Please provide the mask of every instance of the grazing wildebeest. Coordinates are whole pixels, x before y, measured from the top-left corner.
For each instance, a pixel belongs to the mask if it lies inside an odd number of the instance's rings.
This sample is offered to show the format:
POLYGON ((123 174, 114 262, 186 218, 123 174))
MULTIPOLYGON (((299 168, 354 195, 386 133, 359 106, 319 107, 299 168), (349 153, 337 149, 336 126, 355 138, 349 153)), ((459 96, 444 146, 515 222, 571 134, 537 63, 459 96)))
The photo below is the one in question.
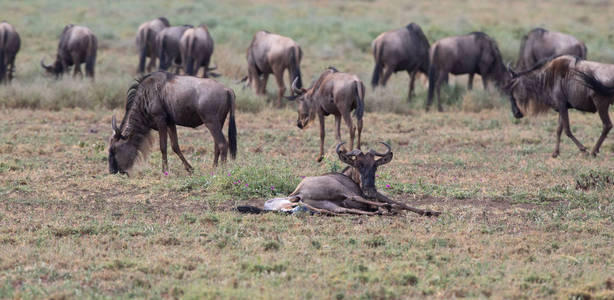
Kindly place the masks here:
POLYGON ((144 73, 145 69, 146 57, 150 58, 149 64, 147 66, 147 72, 151 72, 156 66, 157 53, 155 39, 157 34, 163 29, 170 26, 169 21, 164 17, 160 17, 158 18, 144 23, 139 26, 136 39, 136 43, 139 54, 139 63, 137 71, 139 73, 144 73))
POLYGON ((406 71, 410 77, 408 97, 408 101, 410 101, 414 88, 414 83, 417 72, 421 72, 425 75, 428 75, 429 59, 429 44, 428 40, 419 26, 414 23, 410 23, 405 27, 380 34, 372 43, 373 54, 375 62, 371 83, 374 89, 378 84, 385 86, 389 78, 393 72, 406 71), (381 78, 383 72, 383 77, 381 78))
POLYGON ((574 37, 570 35, 552 31, 541 28, 535 28, 522 38, 519 55, 515 70, 524 70, 533 66, 538 62, 545 59, 566 54, 573 55, 586 60, 587 50, 586 45, 574 37))
POLYGON ((483 85, 486 89, 489 80, 493 80, 498 88, 503 88, 508 79, 509 75, 504 64, 496 42, 490 37, 484 33, 480 32, 474 32, 469 34, 465 35, 444 38, 438 41, 431 46, 429 55, 430 59, 429 74, 429 86, 426 110, 428 111, 432 102, 435 90, 437 92, 438 104, 438 110, 442 111, 440 92, 441 84, 448 81, 448 72, 456 75, 463 74, 469 74, 468 89, 472 89, 473 79, 474 74, 478 74, 482 76, 483 85))
POLYGON ((375 185, 375 174, 379 166, 389 163, 392 159, 393 155, 391 148, 387 143, 381 142, 387 147, 387 152, 381 153, 371 150, 365 154, 359 150, 354 150, 348 153, 340 150, 343 143, 337 145, 336 150, 340 160, 344 163, 350 165, 341 173, 330 173, 319 176, 308 177, 303 179, 292 193, 287 197, 293 202, 298 202, 310 209, 317 212, 329 214, 356 214, 373 215, 381 212, 380 208, 407 210, 426 216, 439 216, 439 212, 414 208, 393 200, 378 192, 375 185))
POLYGON ((71 24, 64 27, 60 39, 55 62, 51 65, 45 65, 42 59, 40 64, 49 74, 53 74, 56 78, 69 71, 69 67, 74 65, 73 78, 78 74, 82 74, 80 64, 85 62, 86 76, 94 78, 95 74, 95 64, 97 52, 97 38, 89 28, 71 24))
POLYGON ((109 155, 109 173, 127 173, 133 165, 138 155, 146 156, 148 148, 148 139, 151 129, 159 131, 160 148, 162 155, 162 171, 167 173, 167 133, 169 134, 173 151, 179 156, 186 170, 191 172, 192 168, 183 155, 179 147, 176 126, 183 126, 195 128, 203 124, 208 128, 214 139, 214 157, 213 166, 217 166, 220 153, 222 162, 226 162, 228 147, 234 160, 237 150, 237 133, 234 114, 235 110, 235 95, 232 89, 228 88, 212 79, 205 79, 188 76, 180 76, 166 72, 158 71, 144 76, 131 86, 128 92, 125 114, 120 126, 116 125, 115 117, 113 116, 112 126, 114 133, 110 140, 109 155), (224 137, 222 130, 227 115, 229 115, 228 135, 229 143, 224 137))
POLYGON ((298 77, 291 85, 294 95, 286 98, 290 100, 298 99, 298 115, 297 126, 302 129, 307 127, 317 116, 320 124, 320 153, 317 159, 318 163, 323 159, 324 151, 325 125, 325 116, 332 114, 335 116, 336 132, 336 140, 341 143, 340 127, 342 116, 349 129, 350 135, 350 148, 354 147, 355 128, 351 118, 351 112, 353 109, 357 120, 358 135, 357 148, 360 149, 363 123, 365 88, 363 83, 356 75, 340 72, 333 67, 328 67, 312 85, 309 89, 297 88, 298 77))
POLYGON ((302 83, 300 67, 300 62, 302 58, 302 51, 299 45, 290 38, 264 31, 260 31, 255 34, 251 43, 247 51, 248 75, 242 81, 247 80, 247 83, 251 85, 256 94, 266 95, 266 87, 269 75, 273 74, 278 86, 278 91, 277 104, 280 105, 286 89, 283 78, 284 71, 288 69, 289 82, 296 82, 298 88, 302 88, 302 83))
POLYGON ((18 52, 20 48, 20 37, 19 35, 12 25, 4 21, 0 23, 0 83, 5 82, 10 82, 13 78, 14 71, 15 67, 15 59, 18 52))
POLYGON ((198 27, 187 29, 183 34, 180 40, 180 49, 184 71, 188 75, 196 76, 200 67, 204 67, 204 72, 203 77, 207 78, 210 74, 210 71, 214 69, 209 67, 210 60, 214 49, 214 43, 206 25, 202 25, 198 27))
POLYGON ((155 43, 159 61, 159 70, 168 70, 174 63, 176 67, 175 72, 177 75, 182 64, 180 48, 180 39, 185 31, 193 27, 190 25, 177 26, 167 27, 161 30, 156 36, 155 43))
POLYGON ((591 152, 593 156, 597 154, 602 143, 613 126, 608 113, 608 108, 614 101, 614 90, 606 88, 606 85, 614 86, 614 65, 583 60, 577 57, 566 55, 557 57, 541 61, 530 69, 516 73, 510 69, 512 78, 506 88, 510 97, 512 112, 516 118, 522 118, 524 115, 519 107, 526 107, 529 101, 534 101, 543 106, 552 108, 559 113, 559 117, 556 146, 552 156, 556 158, 559 154, 560 138, 563 130, 582 152, 586 152, 587 148, 579 142, 571 132, 568 114, 568 110, 571 108, 586 112, 598 112, 603 124, 603 129, 600 137, 591 152))

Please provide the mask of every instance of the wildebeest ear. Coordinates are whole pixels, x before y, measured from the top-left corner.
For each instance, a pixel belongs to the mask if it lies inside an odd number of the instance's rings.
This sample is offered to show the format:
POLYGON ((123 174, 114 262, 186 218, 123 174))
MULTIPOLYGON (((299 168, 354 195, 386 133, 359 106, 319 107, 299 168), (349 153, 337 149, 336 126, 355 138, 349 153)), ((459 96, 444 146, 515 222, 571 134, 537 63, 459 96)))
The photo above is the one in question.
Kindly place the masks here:
POLYGON ((339 150, 338 155, 341 161, 351 166, 354 166, 355 164, 355 160, 352 159, 347 153, 340 151, 339 150))
POLYGON ((376 165, 379 166, 389 163, 392 159, 393 157, 393 153, 391 152, 389 152, 381 158, 377 160, 376 161, 376 165))

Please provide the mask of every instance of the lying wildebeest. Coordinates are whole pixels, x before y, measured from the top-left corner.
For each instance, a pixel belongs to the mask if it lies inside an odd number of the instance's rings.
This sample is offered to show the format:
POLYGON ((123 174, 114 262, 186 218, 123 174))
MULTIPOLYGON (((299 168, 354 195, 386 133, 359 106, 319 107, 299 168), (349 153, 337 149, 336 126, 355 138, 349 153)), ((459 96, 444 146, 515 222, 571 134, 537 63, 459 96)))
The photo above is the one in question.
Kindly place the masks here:
POLYGON ((9 82, 13 79, 13 75, 15 67, 15 59, 18 52, 20 48, 20 37, 16 30, 14 29, 12 25, 4 21, 0 23, 0 83, 4 82, 5 80, 9 82))
POLYGON ((519 107, 526 107, 529 101, 535 101, 542 108, 551 107, 559 113, 559 117, 556 146, 552 156, 556 158, 559 154, 560 138, 563 130, 582 152, 586 152, 587 148, 578 141, 571 132, 568 114, 568 109, 572 108, 586 112, 598 112, 603 124, 603 129, 600 137, 591 152, 593 156, 597 154, 602 143, 613 126, 608 113, 608 108, 614 101, 614 89, 608 89, 605 85, 614 86, 614 65, 582 60, 577 57, 564 55, 558 57, 541 61, 530 69, 517 73, 510 69, 512 78, 506 88, 510 97, 512 112, 516 118, 522 118, 523 114, 519 107))
POLYGON ((60 37, 60 41, 58 46, 56 60, 52 65, 45 65, 41 59, 41 65, 49 74, 53 74, 56 78, 61 76, 64 72, 68 72, 70 66, 75 65, 73 77, 78 74, 82 74, 80 64, 85 62, 86 76, 94 78, 95 74, 95 64, 97 52, 97 38, 89 28, 81 26, 70 25, 65 26, 60 37))
POLYGON ((430 59, 429 74, 429 85, 426 109, 428 111, 432 102, 435 90, 437 92, 438 104, 438 110, 442 111, 440 92, 441 84, 448 81, 448 72, 456 75, 463 74, 469 74, 468 89, 472 89, 473 77, 476 73, 482 76, 483 85, 486 89, 489 80, 493 80, 498 88, 503 88, 508 79, 509 75, 504 64, 496 42, 490 37, 484 33, 480 32, 474 32, 470 34, 445 38, 438 41, 431 46, 429 55, 430 59))
POLYGON ((524 70, 533 66, 541 60, 566 54, 573 55, 586 60, 587 50, 586 45, 574 37, 570 35, 552 31, 541 28, 535 28, 522 38, 518 60, 516 64, 516 70, 524 70))
POLYGON ((264 31, 260 31, 255 34, 251 43, 247 51, 248 75, 242 81, 247 80, 247 84, 251 85, 256 94, 266 95, 266 87, 269 75, 273 74, 278 86, 278 92, 277 103, 280 105, 286 89, 283 79, 284 70, 288 69, 289 74, 289 82, 296 82, 297 88, 302 88, 302 83, 300 67, 300 62, 302 58, 302 51, 299 45, 290 38, 264 31))
POLYGON ((213 165, 217 166, 220 153, 222 162, 226 161, 228 147, 234 160, 237 150, 237 133, 234 114, 235 110, 235 95, 233 91, 212 79, 205 79, 188 76, 180 76, 166 72, 158 71, 144 76, 131 86, 128 92, 125 114, 120 126, 116 125, 115 116, 113 116, 112 125, 114 133, 110 140, 109 155, 109 173, 127 173, 133 165, 138 155, 146 156, 150 145, 148 137, 151 129, 159 131, 160 149, 162 153, 162 171, 167 173, 167 131, 170 136, 172 149, 181 159, 186 170, 191 172, 192 168, 183 156, 178 143, 176 125, 195 128, 203 124, 208 128, 214 139, 214 158, 213 165), (229 143, 225 139, 222 130, 227 115, 229 115, 228 137, 229 143))
MULTIPOLYGON (((315 212, 334 215, 345 214, 373 215, 381 213, 384 209, 407 210, 426 216, 439 216, 439 212, 414 208, 393 200, 378 192, 375 186, 375 174, 379 166, 389 163, 392 159, 393 155, 391 148, 387 143, 382 142, 387 148, 387 153, 380 153, 373 150, 365 153, 359 150, 354 150, 348 153, 340 150, 343 143, 337 145, 336 151, 341 161, 349 165, 342 173, 328 173, 323 175, 304 178, 290 195, 284 200, 291 205, 302 205, 315 212)), ((249 206, 238 207, 240 212, 259 213, 263 210, 249 206)))
POLYGON ((158 18, 144 23, 139 26, 136 39, 136 43, 139 54, 139 63, 137 71, 139 73, 144 73, 145 69, 146 57, 150 58, 149 64, 147 66, 147 72, 151 72, 156 66, 157 53, 155 39, 157 34, 166 27, 170 27, 169 21, 164 17, 160 17, 158 18))
POLYGON ((371 83, 374 89, 379 84, 385 86, 389 78, 393 72, 406 71, 410 77, 408 97, 408 101, 410 101, 414 88, 414 83, 417 72, 421 72, 425 75, 428 75, 429 61, 429 44, 428 40, 419 26, 414 23, 410 23, 406 27, 399 29, 386 32, 379 35, 372 43, 372 49, 375 62, 371 83), (381 78, 383 72, 383 77, 381 78))
POLYGON ((286 97, 289 100, 293 100, 298 99, 298 113, 297 126, 302 129, 307 127, 317 116, 320 124, 320 153, 317 159, 318 163, 323 159, 324 151, 325 125, 325 116, 332 114, 335 118, 337 142, 341 142, 340 129, 341 118, 343 118, 349 128, 350 136, 350 148, 354 147, 355 128, 352 121, 351 112, 353 109, 357 120, 358 135, 357 148, 360 149, 363 123, 365 88, 363 83, 356 75, 340 72, 333 67, 328 67, 312 85, 309 89, 297 88, 298 77, 291 85, 294 96, 286 97))
POLYGON ((203 77, 208 77, 208 75, 214 75, 209 72, 215 68, 209 68, 210 59, 214 49, 214 43, 206 25, 202 25, 198 27, 187 29, 183 34, 180 40, 180 49, 184 71, 188 75, 196 76, 200 67, 204 67, 204 72, 203 77))
POLYGON ((158 52, 159 66, 159 70, 168 70, 174 63, 176 67, 175 73, 179 74, 179 69, 182 64, 180 48, 180 39, 185 31, 193 27, 190 25, 177 26, 167 27, 163 29, 156 35, 155 44, 156 49, 158 52))

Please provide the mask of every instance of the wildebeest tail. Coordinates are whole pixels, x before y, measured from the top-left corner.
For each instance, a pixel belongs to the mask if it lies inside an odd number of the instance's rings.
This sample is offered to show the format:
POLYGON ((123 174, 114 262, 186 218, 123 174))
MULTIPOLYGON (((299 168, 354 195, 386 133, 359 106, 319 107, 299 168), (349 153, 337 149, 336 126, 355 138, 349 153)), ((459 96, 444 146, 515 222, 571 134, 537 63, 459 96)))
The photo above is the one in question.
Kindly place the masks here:
POLYGON ((428 76, 429 81, 428 96, 427 101, 430 103, 433 98, 437 79, 437 73, 438 55, 439 45, 435 45, 434 48, 435 46, 431 59, 429 67, 428 76))
POLYGON ((89 38, 85 64, 86 74, 87 75, 93 78, 94 76, 95 63, 97 54, 97 39, 94 35, 90 35, 89 38))
POLYGON ((302 50, 298 47, 293 47, 291 51, 290 52, 290 61, 293 81, 297 79, 298 79, 297 82, 296 87, 298 88, 302 88, 302 81, 300 67, 300 60, 302 56, 302 50))
POLYGON ((139 40, 141 44, 140 54, 139 58, 138 73, 144 73, 146 58, 147 44, 147 40, 149 28, 145 27, 140 33, 139 31, 139 40))
POLYGON ((4 59, 5 53, 6 41, 8 34, 3 30, 1 31, 0 32, 0 82, 2 82, 3 81, 6 74, 6 72, 5 57, 4 59))
POLYGON ((164 70, 168 69, 169 66, 167 64, 166 53, 165 48, 166 50, 166 36, 162 36, 162 41, 161 41, 159 49, 156 50, 158 50, 159 68, 160 70, 164 70))
POLYGON ((228 134, 230 153, 232 159, 236 159, 237 147, 237 130, 235 120, 235 93, 231 90, 227 90, 227 99, 230 110, 229 115, 230 113, 229 119, 228 134))
POLYGON ((362 82, 356 81, 354 81, 353 86, 355 97, 357 104, 354 114, 358 120, 361 120, 364 114, 364 96, 365 90, 364 86, 362 82))
POLYGON ((377 86, 379 82, 379 78, 381 74, 382 70, 381 59, 382 61, 381 54, 383 51, 383 42, 379 48, 376 44, 373 48, 373 53, 375 60, 375 64, 372 76, 372 79, 371 84, 374 89, 377 86))
POLYGON ((612 87, 607 86, 600 81, 592 74, 587 73, 577 70, 573 70, 580 78, 582 84, 591 89, 601 96, 605 96, 610 97, 614 96, 614 86, 612 87))

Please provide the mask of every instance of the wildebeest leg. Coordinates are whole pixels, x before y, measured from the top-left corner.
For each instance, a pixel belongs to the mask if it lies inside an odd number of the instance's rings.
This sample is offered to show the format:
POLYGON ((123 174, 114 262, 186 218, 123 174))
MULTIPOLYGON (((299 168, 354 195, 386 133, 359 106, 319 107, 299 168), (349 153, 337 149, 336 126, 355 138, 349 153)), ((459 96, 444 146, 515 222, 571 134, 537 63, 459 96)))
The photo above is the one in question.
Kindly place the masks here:
POLYGON ((482 81, 484 90, 487 90, 488 88, 488 81, 483 75, 482 77, 482 81))
POLYGON ((468 90, 472 90, 473 86, 474 73, 469 73, 468 79, 468 83, 467 86, 468 90))
POLYGON ((599 149, 612 127, 613 126, 608 113, 609 103, 605 101, 602 101, 596 104, 598 112, 603 124, 603 127, 601 135, 599 139, 595 145, 591 153, 594 157, 598 152, 599 154, 599 149))
POLYGON ((399 207, 403 209, 411 211, 421 215, 430 216, 439 216, 441 212, 432 211, 428 210, 424 210, 408 206, 400 202, 395 201, 378 192, 377 193, 375 198, 379 200, 399 207))
POLYGON ((150 57, 149 64, 147 66, 147 72, 150 73, 154 68, 155 70, 156 62, 156 58, 155 51, 150 51, 150 57))
POLYGON ((225 163, 227 159, 228 144, 222 132, 221 124, 209 122, 210 123, 204 123, 209 130, 213 137, 214 141, 214 145, 215 153, 213 166, 216 167, 218 164, 218 159, 221 153, 222 163, 225 163))
POLYGON ((347 125, 349 130, 350 136, 350 148, 351 150, 354 149, 354 142, 355 132, 355 128, 352 121, 350 112, 348 111, 346 111, 342 113, 343 118, 347 125))
POLYGON ((394 70, 394 69, 390 67, 386 67, 384 74, 381 81, 380 80, 382 87, 385 87, 386 84, 392 74, 394 70))
POLYGON ((321 162, 323 158, 324 153, 324 149, 325 129, 325 117, 322 112, 318 112, 318 117, 320 128, 320 153, 317 159, 316 158, 317 162, 321 162))
POLYGON ((447 84, 447 74, 445 75, 440 74, 437 81, 436 82, 435 88, 437 96, 438 106, 438 111, 440 112, 444 111, 443 110, 441 102, 441 85, 444 78, 447 84))
POLYGON ((171 146, 173 150, 179 157, 183 163, 186 170, 191 173, 193 169, 192 167, 187 161, 184 157, 180 149, 178 142, 178 138, 177 134, 176 125, 174 124, 170 124, 168 125, 169 131, 169 135, 171 143, 171 146))
POLYGON ((274 70, 274 75, 276 82, 278 86, 277 105, 280 106, 282 102, 282 101, 286 88, 284 84, 283 78, 283 74, 284 70, 280 70, 274 70))
POLYGON ((259 90, 257 93, 262 95, 266 95, 266 89, 268 81, 269 75, 269 73, 265 73, 262 75, 262 79, 261 80, 258 76, 258 84, 259 90))
POLYGON ((75 68, 73 73, 73 77, 76 77, 78 73, 81 77, 82 78, 83 76, 80 66, 81 65, 78 61, 79 56, 78 54, 73 52, 71 54, 74 65, 75 68))
POLYGON ((358 119, 357 122, 358 135, 357 140, 357 149, 361 149, 361 134, 363 126, 363 122, 362 119, 358 119))
POLYGON ((167 150, 167 124, 163 121, 157 121, 156 123, 158 128, 160 149, 162 156, 162 172, 165 173, 168 171, 167 150))
POLYGON ((370 212, 357 209, 343 207, 336 204, 331 201, 324 200, 322 201, 308 201, 311 203, 306 203, 305 200, 301 202, 308 208, 316 211, 321 212, 321 210, 332 213, 333 215, 340 214, 348 214, 371 215, 376 215, 378 212, 370 212))
POLYGON ((378 202, 370 201, 359 196, 349 196, 351 197, 347 197, 347 199, 361 203, 374 206, 377 207, 389 207, 392 205, 391 204, 384 202, 378 202))
POLYGON ((568 137, 574 142, 581 152, 586 152, 587 148, 578 141, 572 133, 570 127, 567 107, 563 107, 565 108, 559 108, 560 115, 562 119, 565 132, 568 137))
POLYGON ((555 149, 552 155, 553 159, 554 158, 558 157, 559 153, 561 136, 563 129, 563 120, 560 114, 559 113, 559 118, 557 130, 556 134, 557 136, 555 149))
POLYGON ((407 101, 410 102, 413 94, 414 94, 414 85, 417 72, 416 70, 412 71, 407 70, 410 77, 409 89, 407 101))
POLYGON ((334 115, 335 119, 336 133, 336 137, 337 143, 340 143, 341 141, 340 129, 341 121, 341 115, 334 115))

